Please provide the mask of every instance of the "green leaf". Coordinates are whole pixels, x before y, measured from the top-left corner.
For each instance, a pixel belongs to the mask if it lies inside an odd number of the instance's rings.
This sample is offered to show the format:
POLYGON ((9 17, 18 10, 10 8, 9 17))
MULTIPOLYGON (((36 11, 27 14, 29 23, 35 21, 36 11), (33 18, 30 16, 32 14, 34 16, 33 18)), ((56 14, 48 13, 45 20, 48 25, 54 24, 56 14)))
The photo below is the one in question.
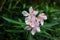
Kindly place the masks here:
POLYGON ((3 8, 5 3, 6 3, 6 0, 3 0, 2 4, 2 6, 0 2, 0 10, 1 12, 3 8))
POLYGON ((23 4, 23 9, 27 8, 26 7, 26 4, 23 4))
POLYGON ((25 32, 22 30, 6 30, 4 31, 16 33, 19 32, 25 32))
POLYGON ((48 12, 49 8, 47 3, 45 7, 46 7, 46 12, 48 12))
POLYGON ((50 28, 60 23, 55 22, 51 23, 48 23, 50 24, 46 23, 44 24, 42 28, 42 29, 46 29, 52 31, 56 31, 50 28))
POLYGON ((18 21, 22 23, 23 21, 19 18, 18 17, 18 21))
POLYGON ((13 9, 16 8, 17 4, 21 1, 19 0, 17 0, 14 6, 13 5, 13 9))
POLYGON ((50 34, 45 31, 42 31, 42 33, 43 33, 50 38, 52 37, 50 34))
POLYGON ((5 17, 1 17, 4 19, 9 22, 16 24, 22 25, 26 25, 23 23, 21 23, 11 19, 5 17))
POLYGON ((0 26, 3 26, 5 24, 0 24, 0 26))
POLYGON ((50 8, 49 12, 55 12, 56 10, 57 9, 50 8))
POLYGON ((33 35, 32 37, 31 32, 28 36, 28 40, 34 40, 33 35))
POLYGON ((53 23, 48 23, 50 24, 46 23, 42 26, 47 27, 51 27, 56 25, 60 23, 56 22, 51 22, 53 23))
POLYGON ((10 3, 8 9, 11 9, 12 3, 10 3))
POLYGON ((25 28, 25 26, 21 26, 23 25, 19 26, 14 26, 12 27, 21 28, 25 28))

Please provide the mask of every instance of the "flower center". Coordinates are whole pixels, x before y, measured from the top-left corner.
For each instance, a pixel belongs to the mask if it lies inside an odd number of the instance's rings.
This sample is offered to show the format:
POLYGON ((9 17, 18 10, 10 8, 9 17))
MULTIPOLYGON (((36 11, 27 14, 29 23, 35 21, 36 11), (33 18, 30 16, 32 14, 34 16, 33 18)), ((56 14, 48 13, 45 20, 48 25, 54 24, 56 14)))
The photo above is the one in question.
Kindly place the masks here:
POLYGON ((28 21, 31 23, 32 23, 32 20, 28 21))
POLYGON ((32 13, 30 13, 30 16, 32 16, 32 13))
POLYGON ((40 19, 42 17, 39 16, 36 18, 40 19))

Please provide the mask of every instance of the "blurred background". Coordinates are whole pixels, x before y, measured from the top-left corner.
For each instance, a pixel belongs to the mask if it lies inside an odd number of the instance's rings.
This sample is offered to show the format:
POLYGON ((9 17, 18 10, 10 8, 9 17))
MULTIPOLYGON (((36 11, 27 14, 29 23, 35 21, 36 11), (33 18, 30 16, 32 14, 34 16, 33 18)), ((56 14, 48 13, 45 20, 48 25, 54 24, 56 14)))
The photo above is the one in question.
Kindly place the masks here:
POLYGON ((0 40, 60 40, 60 0, 0 0, 0 40), (25 18, 22 14, 23 9, 24 10, 28 11, 28 10, 31 5, 34 9, 35 9, 39 11, 39 13, 43 13, 42 12, 46 14, 48 18, 45 22, 43 26, 40 26, 41 30, 41 32, 40 33, 36 33, 34 36, 29 33, 31 32, 24 29, 26 26, 26 25, 24 21, 25 18))

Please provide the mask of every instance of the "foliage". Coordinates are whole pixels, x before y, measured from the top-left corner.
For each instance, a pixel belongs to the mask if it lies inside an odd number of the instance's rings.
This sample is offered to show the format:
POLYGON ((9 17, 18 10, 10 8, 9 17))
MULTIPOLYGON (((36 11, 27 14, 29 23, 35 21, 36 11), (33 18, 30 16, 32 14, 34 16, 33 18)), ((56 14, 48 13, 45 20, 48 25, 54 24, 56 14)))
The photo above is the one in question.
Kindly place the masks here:
POLYGON ((59 9, 60 5, 59 7, 60 1, 60 0, 56 1, 58 0, 34 0, 36 1, 32 0, 1 0, 0 5, 0 40, 60 40, 60 7, 59 9), (24 10, 28 11, 28 10, 31 5, 34 9, 35 9, 39 11, 40 13, 44 12, 48 17, 49 18, 45 21, 44 26, 40 26, 41 30, 41 32, 39 33, 35 33, 37 34, 33 36, 29 33, 31 32, 24 29, 26 26, 26 25, 24 21, 25 18, 22 14, 23 9, 24 10))

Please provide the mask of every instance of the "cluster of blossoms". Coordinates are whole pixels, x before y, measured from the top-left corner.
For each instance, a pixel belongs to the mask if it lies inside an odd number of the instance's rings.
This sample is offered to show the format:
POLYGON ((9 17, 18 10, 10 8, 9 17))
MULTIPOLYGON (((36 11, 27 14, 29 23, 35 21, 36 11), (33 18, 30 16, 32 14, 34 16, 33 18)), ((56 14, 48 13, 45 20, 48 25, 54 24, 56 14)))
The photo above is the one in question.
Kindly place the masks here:
POLYGON ((39 24, 43 25, 44 24, 44 20, 48 19, 47 18, 47 16, 43 13, 39 14, 36 18, 36 16, 38 12, 39 11, 34 10, 31 6, 29 9, 29 14, 27 11, 23 11, 22 13, 26 18, 25 17, 25 22, 27 26, 26 25, 25 29, 30 30, 32 30, 31 33, 33 36, 36 32, 40 32, 40 29, 39 24))

